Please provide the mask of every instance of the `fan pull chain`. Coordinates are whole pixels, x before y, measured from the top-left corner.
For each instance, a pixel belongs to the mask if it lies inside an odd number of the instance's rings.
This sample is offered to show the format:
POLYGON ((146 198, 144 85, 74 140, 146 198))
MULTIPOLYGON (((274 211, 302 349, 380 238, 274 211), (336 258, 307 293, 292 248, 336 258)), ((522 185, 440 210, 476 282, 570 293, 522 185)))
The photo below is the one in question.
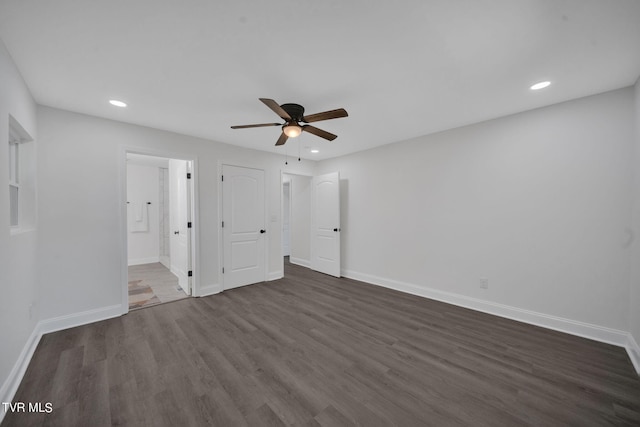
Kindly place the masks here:
POLYGON ((301 151, 300 150, 301 142, 300 144, 300 139, 298 139, 298 159, 299 163, 301 161, 300 154, 301 151))

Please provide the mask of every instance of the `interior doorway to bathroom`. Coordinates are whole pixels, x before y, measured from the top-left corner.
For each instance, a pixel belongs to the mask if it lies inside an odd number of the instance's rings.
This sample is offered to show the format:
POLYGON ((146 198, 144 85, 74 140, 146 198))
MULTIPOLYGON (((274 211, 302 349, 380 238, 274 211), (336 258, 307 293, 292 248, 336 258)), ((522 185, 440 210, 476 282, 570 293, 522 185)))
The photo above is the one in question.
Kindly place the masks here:
POLYGON ((131 153, 126 154, 127 251, 128 277, 127 283, 128 309, 132 310, 178 300, 192 295, 191 236, 193 219, 191 219, 193 192, 193 180, 191 179, 192 161, 131 153))

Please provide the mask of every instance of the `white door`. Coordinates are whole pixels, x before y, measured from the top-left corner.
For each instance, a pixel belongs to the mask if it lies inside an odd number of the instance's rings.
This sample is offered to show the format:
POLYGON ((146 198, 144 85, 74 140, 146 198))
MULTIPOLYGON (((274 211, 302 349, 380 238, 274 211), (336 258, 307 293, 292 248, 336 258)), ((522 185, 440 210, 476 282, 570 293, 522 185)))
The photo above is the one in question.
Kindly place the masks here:
POLYGON ((290 241, 291 240, 290 233, 290 215, 291 211, 290 196, 290 188, 291 186, 289 182, 283 183, 283 201, 282 224, 282 238, 283 256, 291 256, 290 241))
POLYGON ((265 280, 265 251, 266 231, 265 227, 264 170, 223 165, 223 179, 222 183, 223 203, 222 209, 223 213, 223 289, 229 289, 250 284, 261 282, 265 280))
POLYGON ((170 221, 170 256, 171 272, 178 277, 179 284, 186 294, 190 296, 190 278, 189 274, 190 266, 190 250, 191 230, 188 226, 190 222, 190 180, 186 179, 189 172, 189 161, 170 159, 169 164, 170 221))
POLYGON ((311 269, 340 278, 340 206, 339 173, 335 172, 329 174, 313 177, 312 183, 311 210, 311 269))

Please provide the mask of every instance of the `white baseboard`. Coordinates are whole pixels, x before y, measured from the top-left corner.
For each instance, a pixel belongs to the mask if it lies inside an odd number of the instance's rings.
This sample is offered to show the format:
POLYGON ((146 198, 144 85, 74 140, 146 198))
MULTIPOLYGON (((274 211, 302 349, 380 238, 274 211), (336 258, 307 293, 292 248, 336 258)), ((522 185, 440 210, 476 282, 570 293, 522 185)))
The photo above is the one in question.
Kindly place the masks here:
POLYGON ((278 270, 280 271, 270 272, 269 273, 267 279, 267 281, 271 281, 280 279, 284 277, 284 274, 282 270, 278 270))
POLYGON ((218 284, 213 284, 211 285, 201 286, 196 296, 197 297, 203 297, 220 293, 223 290, 222 285, 218 284))
POLYGON ((160 256, 158 261, 168 269, 170 269, 170 258, 167 256, 160 256))
POLYGON ((594 340, 626 348, 638 373, 640 373, 638 367, 640 363, 638 347, 634 340, 635 350, 635 355, 628 351, 631 346, 629 337, 633 338, 627 332, 582 322, 496 303, 475 298, 425 287, 348 270, 342 270, 342 276, 399 291, 435 300, 518 321, 594 340))
POLYGON ((128 266, 140 265, 147 264, 156 263, 160 262, 160 260, 159 256, 155 256, 157 257, 142 258, 138 259, 134 259, 128 260, 128 266))
POLYGON ((640 347, 630 332, 628 335, 628 340, 627 344, 626 349, 631 361, 635 368, 637 373, 640 375, 640 347))
MULTIPOLYGON (((38 325, 36 325, 26 342, 24 347, 20 354, 18 359, 14 365, 8 377, 0 389, 0 398, 2 402, 12 402, 13 399, 24 376, 42 335, 39 331, 38 325)), ((6 414, 4 408, 0 408, 0 424, 1 424, 6 414)))
POLYGON ((311 267, 310 260, 301 259, 301 258, 290 257, 289 262, 293 264, 309 268, 311 267))
MULTIPOLYGON (((42 335, 48 333, 92 323, 122 315, 122 306, 120 304, 86 311, 58 317, 41 321, 36 324, 11 372, 0 390, 0 397, 3 402, 11 402, 24 376, 42 335)), ((5 416, 5 411, 0 408, 0 424, 5 416)))
POLYGON ((41 321, 37 324, 42 335, 43 334, 53 332, 70 328, 96 322, 116 317, 122 316, 122 304, 94 309, 41 321))

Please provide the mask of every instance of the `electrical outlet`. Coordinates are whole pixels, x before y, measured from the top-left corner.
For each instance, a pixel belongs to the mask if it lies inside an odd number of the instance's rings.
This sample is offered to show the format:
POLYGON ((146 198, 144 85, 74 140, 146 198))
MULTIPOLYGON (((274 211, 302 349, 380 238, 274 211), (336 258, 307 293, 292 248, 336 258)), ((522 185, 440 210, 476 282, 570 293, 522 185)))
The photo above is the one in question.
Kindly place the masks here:
POLYGON ((480 288, 483 289, 488 289, 489 284, 488 283, 488 278, 480 278, 480 288))

